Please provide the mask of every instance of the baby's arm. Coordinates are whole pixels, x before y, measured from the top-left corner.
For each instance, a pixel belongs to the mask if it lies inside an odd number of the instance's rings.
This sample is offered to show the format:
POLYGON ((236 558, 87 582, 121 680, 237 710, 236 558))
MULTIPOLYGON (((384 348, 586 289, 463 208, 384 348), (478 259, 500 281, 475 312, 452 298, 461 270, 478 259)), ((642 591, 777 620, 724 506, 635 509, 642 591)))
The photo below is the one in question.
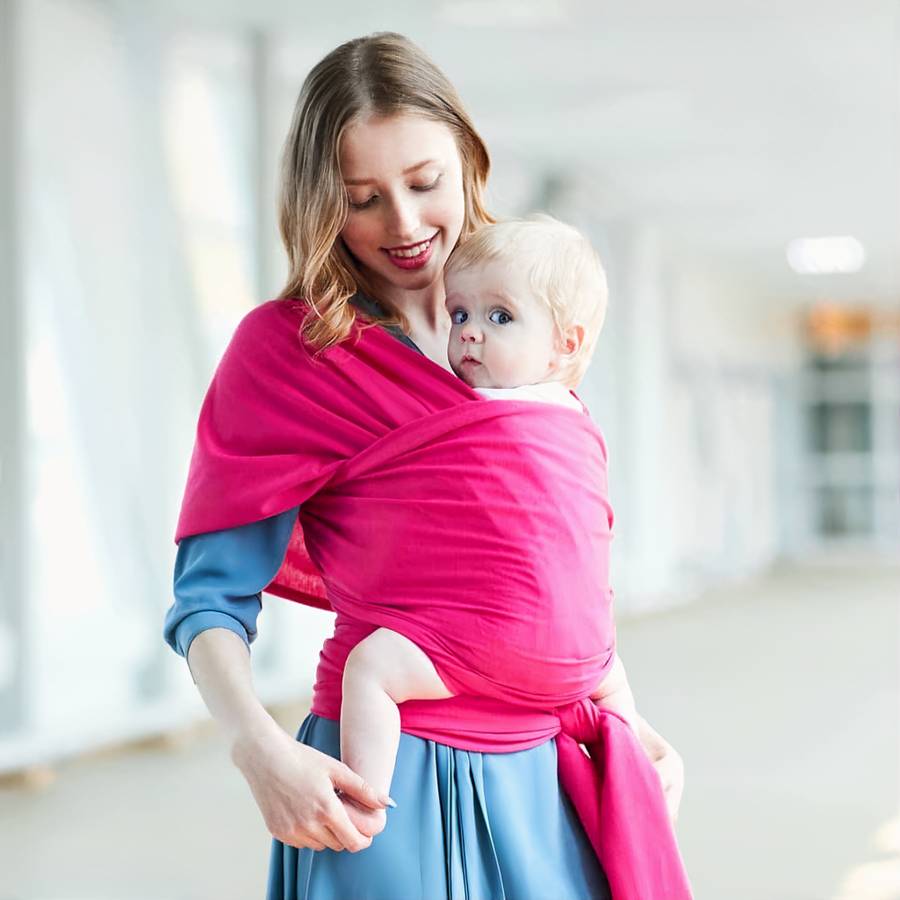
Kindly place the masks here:
POLYGON ((348 656, 343 677, 340 739, 342 761, 373 786, 380 786, 385 793, 389 791, 400 735, 400 718, 397 704, 412 699, 444 699, 453 696, 444 684, 427 655, 412 641, 389 629, 380 628, 356 645, 348 656))
POLYGON ((638 716, 635 702, 622 661, 616 652, 613 665, 604 678, 589 696, 598 707, 610 710, 622 716, 637 735, 638 729, 638 716))

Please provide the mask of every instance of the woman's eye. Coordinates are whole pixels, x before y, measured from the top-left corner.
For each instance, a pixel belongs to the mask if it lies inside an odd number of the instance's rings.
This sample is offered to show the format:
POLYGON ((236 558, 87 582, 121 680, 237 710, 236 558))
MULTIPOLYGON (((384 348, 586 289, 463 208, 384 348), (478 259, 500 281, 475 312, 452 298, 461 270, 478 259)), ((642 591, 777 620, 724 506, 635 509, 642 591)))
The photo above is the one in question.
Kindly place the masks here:
POLYGON ((432 190, 436 188, 441 179, 442 175, 443 174, 439 174, 431 183, 424 185, 413 185, 412 188, 413 190, 423 192, 432 190))
POLYGON ((455 309, 451 314, 451 320, 453 324, 461 324, 465 322, 467 318, 467 314, 464 310, 460 309, 455 309))
POLYGON ((490 320, 495 324, 503 325, 512 321, 512 316, 507 311, 498 309, 492 311, 490 315, 490 320))
POLYGON ((377 195, 371 195, 367 200, 360 202, 355 202, 351 199, 348 198, 349 206, 354 209, 363 209, 367 208, 372 205, 377 198, 377 195))

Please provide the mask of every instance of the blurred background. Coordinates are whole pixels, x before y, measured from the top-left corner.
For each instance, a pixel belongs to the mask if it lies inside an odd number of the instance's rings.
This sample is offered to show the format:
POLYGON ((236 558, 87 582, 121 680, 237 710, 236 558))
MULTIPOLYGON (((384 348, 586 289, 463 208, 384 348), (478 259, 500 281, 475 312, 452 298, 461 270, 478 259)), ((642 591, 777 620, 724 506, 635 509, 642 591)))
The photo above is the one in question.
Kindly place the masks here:
MULTIPOLYGON (((286 267, 274 217, 278 157, 296 95, 307 70, 336 44, 375 30, 399 30, 419 42, 457 85, 492 153, 491 207, 503 216, 544 209, 585 229, 603 255, 612 291, 607 324, 582 392, 609 443, 619 644, 641 711, 684 756, 687 782, 677 832, 698 898, 721 900, 883 900, 900 897, 898 644, 900 640, 900 123, 897 4, 886 0, 819 2, 495 0, 288 3, 281 0, 0 0, 0 900, 262 897, 270 839, 247 788, 213 729, 184 662, 162 642, 162 618, 172 599, 173 534, 200 404, 215 365, 239 318, 280 290, 286 267)), ((319 646, 330 630, 330 615, 268 598, 252 655, 258 693, 292 733, 306 713, 319 646)))

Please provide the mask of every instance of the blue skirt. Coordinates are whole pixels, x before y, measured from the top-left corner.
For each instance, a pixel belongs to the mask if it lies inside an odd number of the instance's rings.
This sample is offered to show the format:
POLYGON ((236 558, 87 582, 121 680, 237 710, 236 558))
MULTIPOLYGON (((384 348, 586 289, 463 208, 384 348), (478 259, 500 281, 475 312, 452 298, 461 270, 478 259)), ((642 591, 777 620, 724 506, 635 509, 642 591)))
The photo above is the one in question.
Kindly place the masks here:
MULTIPOLYGON (((391 794, 399 806, 387 809, 387 826, 368 848, 357 853, 297 849, 273 840, 266 900, 595 900, 610 900, 608 883, 570 802, 558 784, 556 745, 553 739, 532 749, 510 753, 487 753, 461 750, 401 732, 391 794)), ((302 723, 296 740, 340 759, 339 723, 310 713, 302 723)))

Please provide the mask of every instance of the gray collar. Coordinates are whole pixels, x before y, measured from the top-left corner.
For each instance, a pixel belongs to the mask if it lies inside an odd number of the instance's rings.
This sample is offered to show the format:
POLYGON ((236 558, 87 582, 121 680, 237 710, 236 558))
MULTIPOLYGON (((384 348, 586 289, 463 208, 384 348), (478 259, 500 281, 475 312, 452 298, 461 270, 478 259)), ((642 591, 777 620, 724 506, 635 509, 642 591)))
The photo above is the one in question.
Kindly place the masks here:
MULTIPOLYGON (((370 317, 374 319, 385 317, 388 313, 376 300, 365 295, 359 291, 350 298, 350 303, 370 317)), ((382 325, 383 329, 417 352, 422 353, 419 347, 396 325, 382 325)))

